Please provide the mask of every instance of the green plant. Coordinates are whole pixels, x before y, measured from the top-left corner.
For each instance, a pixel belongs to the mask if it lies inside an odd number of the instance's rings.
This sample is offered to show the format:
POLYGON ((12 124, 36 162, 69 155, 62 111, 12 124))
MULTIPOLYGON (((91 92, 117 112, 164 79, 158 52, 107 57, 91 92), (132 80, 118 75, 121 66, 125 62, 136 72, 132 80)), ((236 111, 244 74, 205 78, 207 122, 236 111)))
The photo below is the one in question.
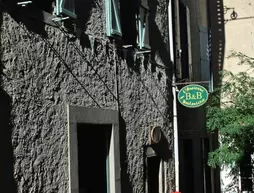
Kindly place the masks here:
POLYGON ((215 151, 209 153, 209 157, 208 164, 212 167, 221 166, 225 165, 229 166, 234 170, 239 166, 246 152, 249 153, 254 152, 254 79, 253 75, 254 65, 254 58, 248 56, 237 52, 232 52, 229 58, 238 58, 238 65, 244 66, 245 71, 234 74, 229 71, 222 71, 220 74, 222 79, 220 84, 211 95, 211 99, 209 104, 207 107, 207 127, 210 132, 217 132, 218 130, 220 145, 215 151))

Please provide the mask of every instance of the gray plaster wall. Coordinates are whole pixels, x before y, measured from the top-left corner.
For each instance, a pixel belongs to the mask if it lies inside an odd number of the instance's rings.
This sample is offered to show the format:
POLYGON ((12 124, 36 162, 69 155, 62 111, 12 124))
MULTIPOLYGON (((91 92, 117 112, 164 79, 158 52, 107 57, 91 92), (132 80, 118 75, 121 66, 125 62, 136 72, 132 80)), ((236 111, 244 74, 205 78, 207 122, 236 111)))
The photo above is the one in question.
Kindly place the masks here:
POLYGON ((144 186, 143 163, 144 159, 143 146, 148 144, 148 129, 152 126, 158 125, 162 127, 165 142, 162 149, 167 154, 163 158, 164 162, 165 182, 165 192, 171 192, 173 188, 173 159, 171 154, 173 146, 172 141, 173 136, 172 125, 172 99, 170 83, 170 62, 168 61, 167 5, 165 0, 156 0, 148 4, 153 11, 150 17, 151 54, 145 55, 136 55, 130 50, 132 56, 130 61, 126 61, 114 43, 105 36, 104 1, 98 1, 91 6, 89 17, 80 33, 89 34, 96 40, 95 44, 79 39, 68 39, 58 28, 29 17, 29 9, 8 7, 6 10, 2 10, 1 23, 1 54, 0 119, 1 131, 0 136, 1 140, 0 179, 1 187, 5 193, 51 193, 56 192, 61 193, 68 192, 67 115, 66 109, 67 104, 88 107, 119 109, 120 113, 120 119, 122 174, 122 192, 135 193, 144 192, 144 186), (81 50, 84 59, 77 53, 72 45, 73 43, 81 50), (51 44, 61 57, 57 56, 49 45, 51 44), (61 58, 69 65, 67 69, 61 58))

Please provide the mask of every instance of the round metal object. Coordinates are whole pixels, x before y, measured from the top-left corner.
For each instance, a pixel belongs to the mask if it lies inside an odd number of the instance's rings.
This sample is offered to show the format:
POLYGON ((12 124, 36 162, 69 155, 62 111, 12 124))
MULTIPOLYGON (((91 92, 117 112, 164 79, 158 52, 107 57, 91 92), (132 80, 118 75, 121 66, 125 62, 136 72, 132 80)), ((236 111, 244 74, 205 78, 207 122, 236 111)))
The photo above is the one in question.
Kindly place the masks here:
POLYGON ((238 15, 235 11, 233 11, 230 16, 232 20, 233 20, 237 19, 238 15))
POLYGON ((151 141, 154 143, 159 143, 161 139, 161 127, 159 126, 154 127, 152 128, 150 133, 151 141))

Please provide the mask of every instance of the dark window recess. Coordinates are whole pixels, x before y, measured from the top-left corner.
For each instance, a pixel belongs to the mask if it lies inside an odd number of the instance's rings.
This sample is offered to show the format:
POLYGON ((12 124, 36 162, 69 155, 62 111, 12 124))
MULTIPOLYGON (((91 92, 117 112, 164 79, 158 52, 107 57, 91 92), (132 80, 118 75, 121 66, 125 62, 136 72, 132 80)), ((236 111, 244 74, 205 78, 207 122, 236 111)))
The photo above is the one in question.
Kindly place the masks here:
POLYGON ((82 0, 42 0, 32 0, 32 5, 46 12, 50 13, 54 15, 60 16, 64 16, 74 19, 78 18, 77 17, 75 7, 75 3, 77 3, 82 0))
POLYGON ((242 191, 250 191, 251 193, 252 189, 252 170, 253 168, 251 162, 251 154, 247 152, 245 152, 245 154, 240 164, 240 169, 241 183, 242 191))
POLYGON ((108 193, 108 179, 109 181, 108 174, 108 160, 109 148, 111 131, 112 125, 104 125, 82 124, 78 124, 77 128, 78 140, 78 154, 79 188, 79 192, 98 193, 108 193))
POLYGON ((50 13, 53 13, 54 12, 54 8, 56 4, 55 3, 56 0, 32 0, 32 4, 33 4, 38 8, 50 13))
POLYGON ((193 171, 193 147, 192 140, 190 139, 183 139, 185 140, 180 140, 179 146, 180 160, 179 168, 180 170, 180 189, 182 193, 194 193, 194 187, 193 176, 194 178, 193 171))
POLYGON ((161 161, 160 157, 156 156, 152 157, 148 157, 147 160, 147 168, 148 176, 147 174, 148 180, 148 193, 159 193, 159 175, 160 159, 161 161))
POLYGON ((149 14, 149 10, 147 0, 127 0, 129 1, 124 0, 120 0, 120 15, 121 21, 122 35, 123 45, 131 45, 140 49, 150 49, 149 40, 149 20, 148 22, 149 14))
POLYGON ((137 36, 136 17, 136 16, 138 5, 136 0, 120 0, 120 14, 122 29, 122 34, 123 44, 126 45, 131 45, 136 46, 137 36))
POLYGON ((211 54, 211 34, 210 30, 206 27, 202 26, 201 25, 199 30, 200 32, 200 63, 201 77, 201 81, 209 81, 209 84, 206 84, 205 86, 211 93, 213 90, 213 82, 212 66, 211 66, 212 64, 210 60, 211 54))
POLYGON ((188 36, 188 23, 187 19, 188 17, 187 13, 187 9, 185 5, 180 1, 179 2, 179 6, 180 24, 180 30, 181 48, 181 78, 184 79, 188 79, 190 78, 189 71, 189 59, 188 61, 189 55, 191 53, 188 53, 189 45, 188 36))

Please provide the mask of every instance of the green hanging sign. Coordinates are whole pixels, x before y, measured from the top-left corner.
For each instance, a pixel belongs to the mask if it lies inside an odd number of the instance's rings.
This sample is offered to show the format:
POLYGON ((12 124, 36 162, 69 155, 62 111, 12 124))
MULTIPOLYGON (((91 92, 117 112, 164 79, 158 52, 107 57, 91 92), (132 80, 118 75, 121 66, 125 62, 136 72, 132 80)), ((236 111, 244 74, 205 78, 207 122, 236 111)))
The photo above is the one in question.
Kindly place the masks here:
POLYGON ((201 106, 206 103, 206 102, 208 99, 208 91, 202 86, 196 84, 192 84, 184 87, 179 91, 178 96, 178 101, 184 106, 190 108, 196 108, 201 106))

